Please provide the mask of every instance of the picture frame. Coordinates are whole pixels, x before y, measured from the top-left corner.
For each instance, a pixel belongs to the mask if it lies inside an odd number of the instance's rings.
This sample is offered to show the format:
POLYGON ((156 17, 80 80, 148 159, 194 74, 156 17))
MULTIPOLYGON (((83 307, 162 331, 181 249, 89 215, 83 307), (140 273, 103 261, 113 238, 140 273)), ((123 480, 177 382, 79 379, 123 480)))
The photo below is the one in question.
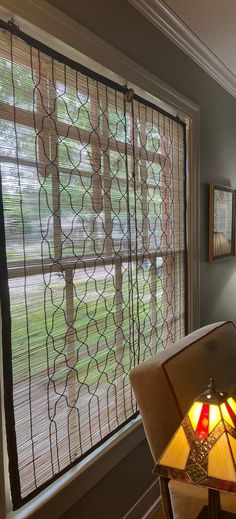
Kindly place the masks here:
POLYGON ((228 187, 215 184, 210 184, 209 189, 209 262, 211 263, 216 260, 227 258, 235 255, 235 189, 228 187))

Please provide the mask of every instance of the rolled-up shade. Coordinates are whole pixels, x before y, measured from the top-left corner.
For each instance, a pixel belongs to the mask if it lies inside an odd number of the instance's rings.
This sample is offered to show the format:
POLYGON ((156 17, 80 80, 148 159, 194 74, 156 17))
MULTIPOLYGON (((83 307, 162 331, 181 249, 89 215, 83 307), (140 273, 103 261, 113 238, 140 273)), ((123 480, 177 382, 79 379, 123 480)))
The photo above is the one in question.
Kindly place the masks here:
POLYGON ((132 368, 185 334, 186 259, 185 226, 185 126, 182 122, 121 87, 40 46, 21 33, 7 32, 3 23, 0 32, 0 123, 1 213, 2 241, 1 296, 3 311, 3 337, 5 404, 10 477, 14 509, 20 506, 93 450, 138 413, 129 381, 129 373, 132 368))

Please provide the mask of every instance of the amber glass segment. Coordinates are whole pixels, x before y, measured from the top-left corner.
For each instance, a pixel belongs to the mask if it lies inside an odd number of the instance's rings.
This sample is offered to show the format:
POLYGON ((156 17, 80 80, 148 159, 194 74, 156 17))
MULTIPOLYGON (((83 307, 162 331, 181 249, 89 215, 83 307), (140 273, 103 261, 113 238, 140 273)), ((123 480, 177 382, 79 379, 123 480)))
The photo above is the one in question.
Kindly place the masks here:
POLYGON ((163 465, 170 466, 177 469, 184 470, 187 462, 190 451, 190 446, 187 439, 185 432, 182 426, 180 426, 173 438, 168 447, 164 452, 160 460, 160 464, 163 465))

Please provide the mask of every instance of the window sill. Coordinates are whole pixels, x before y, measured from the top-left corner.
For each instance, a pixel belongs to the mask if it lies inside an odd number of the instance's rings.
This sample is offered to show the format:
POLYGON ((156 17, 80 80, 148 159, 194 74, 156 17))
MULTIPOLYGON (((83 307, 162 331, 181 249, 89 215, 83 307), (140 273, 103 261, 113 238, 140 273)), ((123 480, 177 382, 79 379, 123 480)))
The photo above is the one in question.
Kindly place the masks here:
POLYGON ((145 438, 140 416, 138 416, 121 430, 77 465, 71 469, 30 502, 19 510, 14 512, 7 512, 7 519, 44 519, 49 516, 55 519, 60 516, 72 507, 74 503, 80 499, 85 494, 116 465, 133 450, 136 446, 142 442, 145 438))

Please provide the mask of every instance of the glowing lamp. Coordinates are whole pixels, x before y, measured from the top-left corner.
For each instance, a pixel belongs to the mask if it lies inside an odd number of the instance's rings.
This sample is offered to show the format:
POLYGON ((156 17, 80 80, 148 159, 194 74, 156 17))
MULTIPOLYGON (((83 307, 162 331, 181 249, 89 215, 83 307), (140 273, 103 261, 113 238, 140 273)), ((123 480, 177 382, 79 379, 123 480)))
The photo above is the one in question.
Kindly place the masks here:
MULTIPOLYGON (((213 379, 210 379, 208 389, 195 400, 155 467, 154 472, 168 479, 178 479, 189 483, 206 486, 210 489, 232 492, 236 493, 236 401, 226 393, 216 389, 213 379)), ((218 492, 211 492, 211 507, 215 509, 213 517, 218 517, 219 503, 219 497, 218 492)))

